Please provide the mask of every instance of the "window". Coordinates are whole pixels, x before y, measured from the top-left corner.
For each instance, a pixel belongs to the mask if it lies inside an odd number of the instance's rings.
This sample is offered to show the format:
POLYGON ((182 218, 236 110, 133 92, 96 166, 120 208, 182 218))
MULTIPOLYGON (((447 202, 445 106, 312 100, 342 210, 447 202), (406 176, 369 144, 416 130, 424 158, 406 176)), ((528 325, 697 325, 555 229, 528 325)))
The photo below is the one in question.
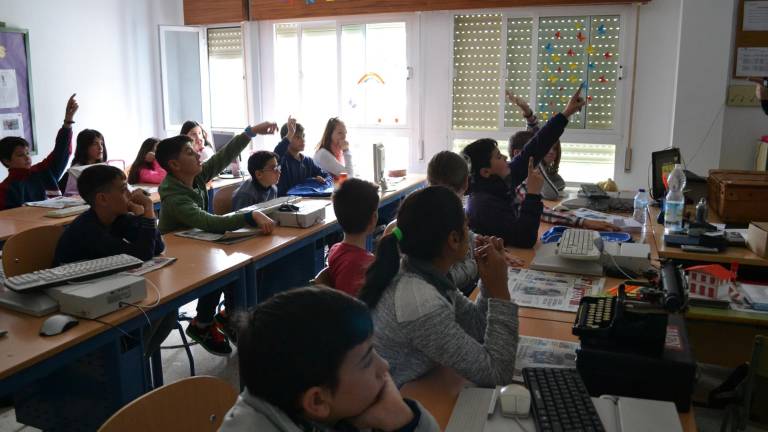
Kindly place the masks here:
POLYGON ((623 83, 619 61, 622 56, 622 22, 627 20, 621 13, 550 16, 541 16, 534 10, 527 14, 516 10, 512 13, 461 14, 454 16, 453 64, 452 139, 454 152, 476 139, 489 136, 498 140, 501 150, 506 153, 506 143, 510 135, 526 126, 516 105, 505 101, 504 90, 509 89, 516 95, 527 99, 532 109, 543 123, 562 109, 579 86, 585 84, 582 94, 587 100, 587 107, 571 118, 567 129, 562 138, 561 172, 568 182, 593 182, 614 176, 616 147, 624 144, 620 107, 623 83))
POLYGON ((242 32, 240 27, 228 27, 226 28, 211 28, 207 29, 208 45, 209 83, 211 107, 211 121, 210 128, 215 129, 241 129, 248 123, 245 73, 241 38, 242 32))
POLYGON ((320 139, 329 118, 339 116, 346 124, 356 172, 368 176, 372 171, 372 143, 385 143, 387 169, 408 167, 411 133, 408 108, 409 90, 409 77, 407 41, 407 22, 395 21, 365 23, 338 21, 273 24, 274 116, 282 121, 292 114, 305 128, 306 153, 311 155, 320 139))

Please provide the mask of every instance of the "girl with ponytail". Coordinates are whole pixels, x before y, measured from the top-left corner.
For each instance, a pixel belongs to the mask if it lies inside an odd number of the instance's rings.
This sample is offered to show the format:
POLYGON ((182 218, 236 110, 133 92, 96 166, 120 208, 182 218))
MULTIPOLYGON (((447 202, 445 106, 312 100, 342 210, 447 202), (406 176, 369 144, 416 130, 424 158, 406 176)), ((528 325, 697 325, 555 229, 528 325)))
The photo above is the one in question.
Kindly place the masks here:
POLYGON ((380 241, 375 261, 368 269, 365 283, 358 295, 372 311, 377 330, 374 339, 377 351, 390 363, 390 372, 397 386, 418 378, 440 364, 454 369, 462 376, 480 386, 504 385, 512 382, 518 338, 517 306, 510 301, 507 285, 507 266, 503 254, 503 242, 499 238, 476 236, 476 244, 471 245, 466 218, 459 198, 453 191, 441 186, 432 186, 409 195, 399 210, 397 227, 380 241), (480 277, 480 293, 474 302, 463 296, 448 276, 451 266, 465 259, 469 246, 474 249, 480 277))

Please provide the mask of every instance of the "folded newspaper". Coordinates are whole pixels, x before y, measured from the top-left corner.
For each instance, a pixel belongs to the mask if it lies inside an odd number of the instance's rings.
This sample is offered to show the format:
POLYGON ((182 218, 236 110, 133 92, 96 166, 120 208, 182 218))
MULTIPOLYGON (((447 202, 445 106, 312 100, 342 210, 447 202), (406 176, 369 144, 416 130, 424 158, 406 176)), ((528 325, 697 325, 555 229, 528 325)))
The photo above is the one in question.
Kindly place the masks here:
POLYGON ((638 232, 642 231, 643 226, 641 223, 630 217, 624 217, 617 215, 609 214, 585 208, 580 208, 572 211, 573 214, 579 217, 589 220, 601 221, 610 223, 618 227, 625 232, 638 232))
POLYGON ((513 380, 521 382, 523 381, 521 370, 526 367, 541 367, 574 368, 576 365, 576 349, 580 347, 579 343, 542 338, 524 336, 520 336, 516 355, 515 368, 513 380))
POLYGON ((79 197, 67 197, 62 196, 40 201, 33 201, 27 202, 23 205, 29 206, 45 208, 56 209, 61 209, 75 206, 84 205, 85 201, 79 197))
POLYGON ((511 299, 520 306, 573 312, 577 311, 581 298, 585 296, 597 295, 603 291, 605 283, 605 278, 571 274, 555 273, 516 268, 508 268, 508 287, 511 299))
POLYGON ((157 270, 174 262, 178 259, 174 257, 160 256, 156 256, 151 259, 144 262, 140 267, 124 271, 123 273, 126 273, 136 275, 136 276, 143 275, 152 271, 157 270))
POLYGON ((175 235, 199 240, 225 243, 229 243, 257 235, 261 233, 261 229, 253 227, 255 228, 243 228, 236 230, 223 233, 216 233, 208 232, 198 229, 193 229, 184 231, 176 232, 175 235))

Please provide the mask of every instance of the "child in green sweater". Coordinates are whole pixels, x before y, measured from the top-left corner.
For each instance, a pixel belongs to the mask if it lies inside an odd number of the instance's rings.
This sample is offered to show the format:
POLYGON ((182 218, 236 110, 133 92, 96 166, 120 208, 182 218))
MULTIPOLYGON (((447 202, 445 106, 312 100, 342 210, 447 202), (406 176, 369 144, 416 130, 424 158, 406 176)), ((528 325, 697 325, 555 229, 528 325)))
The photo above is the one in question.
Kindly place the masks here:
MULTIPOLYGON (((236 136, 205 163, 201 162, 200 155, 192 148, 192 138, 182 135, 162 140, 156 147, 156 160, 168 173, 159 188, 162 209, 158 227, 162 234, 177 230, 195 228, 210 232, 222 232, 239 229, 247 225, 260 228, 264 234, 271 234, 275 222, 261 212, 241 213, 220 216, 208 213, 208 197, 206 184, 231 163, 233 159, 243 151, 253 137, 257 135, 273 134, 277 128, 276 123, 264 122, 254 126, 247 127, 243 133, 236 136)), ((236 337, 230 330, 226 309, 215 315, 215 310, 222 293, 218 290, 198 299, 197 315, 187 328, 186 333, 212 354, 227 356, 232 350, 228 340, 236 337)), ((227 304, 228 296, 224 296, 227 304)))

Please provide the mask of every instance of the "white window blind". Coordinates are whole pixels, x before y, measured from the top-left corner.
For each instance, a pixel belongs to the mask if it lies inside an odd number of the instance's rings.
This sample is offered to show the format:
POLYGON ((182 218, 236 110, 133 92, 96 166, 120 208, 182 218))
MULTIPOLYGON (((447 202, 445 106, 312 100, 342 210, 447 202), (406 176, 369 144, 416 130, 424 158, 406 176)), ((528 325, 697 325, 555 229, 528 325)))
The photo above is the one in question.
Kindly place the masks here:
MULTIPOLYGON (((506 88, 512 91, 514 95, 521 97, 527 100, 530 96, 532 43, 532 34, 533 18, 509 18, 507 22, 507 40, 506 63, 507 76, 506 81, 506 88)), ((526 123, 520 114, 519 109, 513 103, 506 103, 504 114, 504 127, 526 127, 526 123)))
POLYGON ((455 15, 454 20, 454 39, 453 43, 454 61, 453 100, 453 129, 486 130, 498 129, 501 49, 502 14, 473 14, 471 15, 455 15))

